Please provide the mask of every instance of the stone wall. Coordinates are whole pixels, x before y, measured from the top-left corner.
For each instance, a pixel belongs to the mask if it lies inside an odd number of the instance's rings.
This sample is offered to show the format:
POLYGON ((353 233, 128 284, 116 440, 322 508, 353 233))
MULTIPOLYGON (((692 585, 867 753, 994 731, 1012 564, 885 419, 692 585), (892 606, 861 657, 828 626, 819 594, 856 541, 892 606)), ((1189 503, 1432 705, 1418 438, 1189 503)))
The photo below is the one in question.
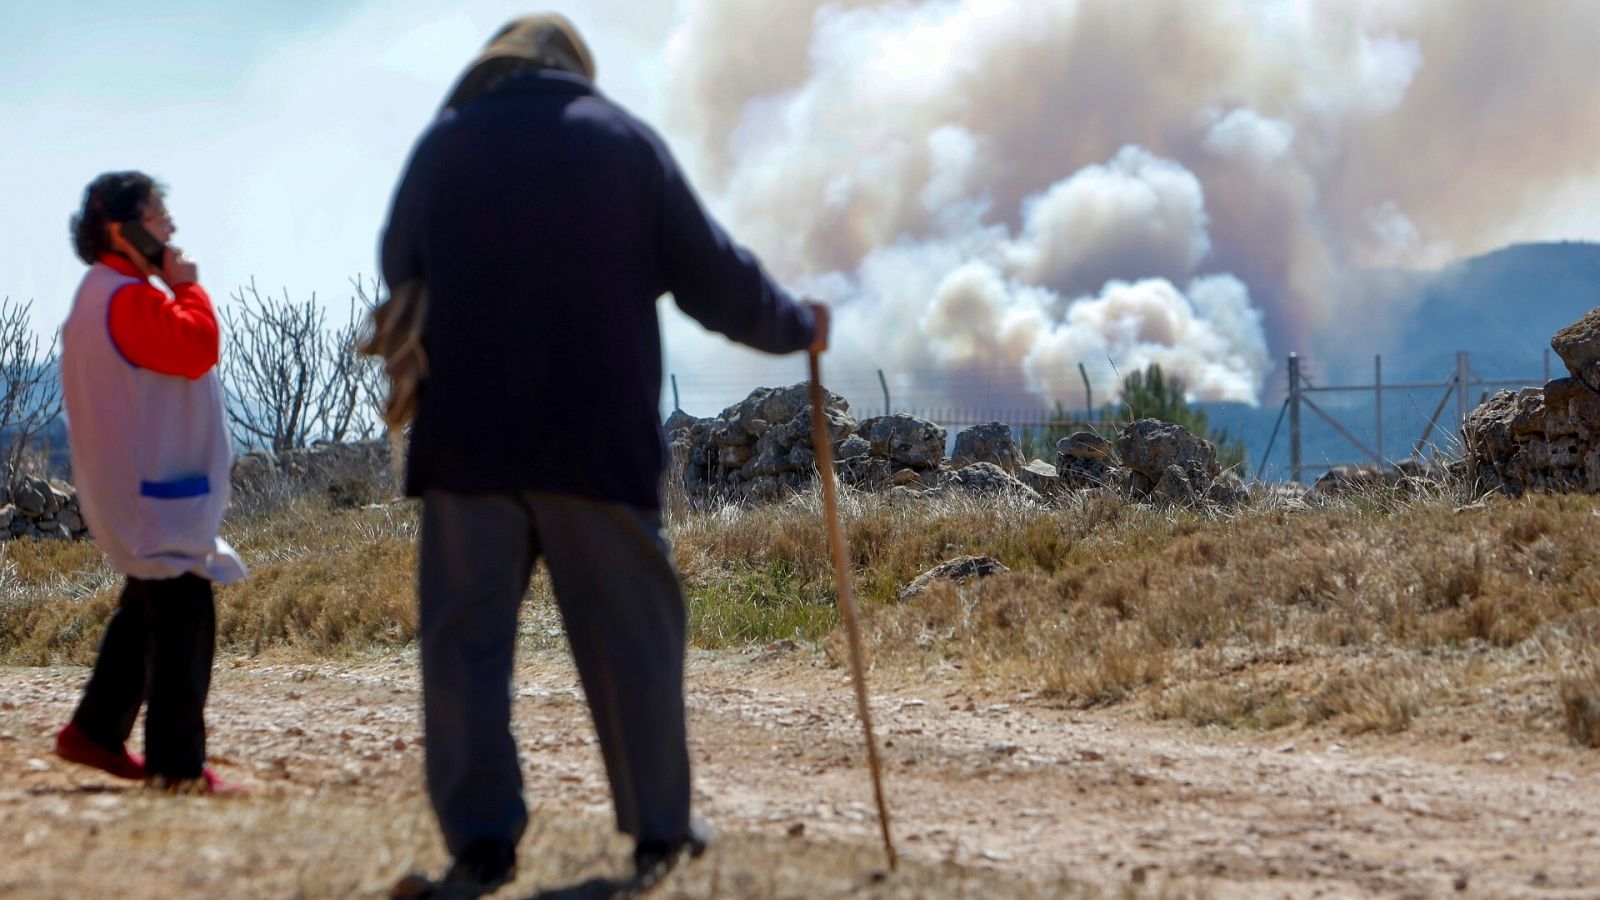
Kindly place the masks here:
MULTIPOLYGON (((386 440, 342 445, 325 444, 277 453, 257 451, 238 456, 232 472, 233 499, 229 516, 277 506, 302 496, 324 496, 335 507, 354 507, 391 499, 398 491, 398 482, 390 466, 391 450, 386 440)), ((26 477, 17 479, 10 489, 0 487, 0 541, 20 537, 61 540, 80 540, 90 538, 73 485, 61 480, 26 477)))
MULTIPOLYGON (((958 432, 950 456, 946 458, 947 430, 932 422, 902 413, 855 420, 844 397, 829 393, 824 400, 839 481, 860 489, 891 492, 901 496, 936 497, 956 494, 1005 495, 1044 503, 1074 491, 1107 490, 1155 503, 1236 505, 1247 497, 1239 477, 1219 470, 1214 446, 1177 425, 1147 419, 1124 426, 1115 444, 1096 434, 1083 431, 1058 441, 1054 461, 1025 460, 1009 425, 995 421, 958 432)), ((815 474, 807 384, 760 389, 713 417, 699 419, 677 410, 665 423, 674 462, 672 475, 690 498, 773 501, 809 487, 815 474)))
POLYGON ((1530 491, 1600 493, 1600 307, 1556 334, 1551 345, 1567 366, 1570 377, 1552 380, 1543 387, 1500 392, 1469 414, 1462 429, 1470 471, 1483 486, 1514 495, 1530 491))
POLYGON ((64 482, 33 477, 21 477, 8 489, 0 486, 0 540, 22 537, 59 540, 81 539, 87 536, 87 528, 83 520, 74 487, 64 482))

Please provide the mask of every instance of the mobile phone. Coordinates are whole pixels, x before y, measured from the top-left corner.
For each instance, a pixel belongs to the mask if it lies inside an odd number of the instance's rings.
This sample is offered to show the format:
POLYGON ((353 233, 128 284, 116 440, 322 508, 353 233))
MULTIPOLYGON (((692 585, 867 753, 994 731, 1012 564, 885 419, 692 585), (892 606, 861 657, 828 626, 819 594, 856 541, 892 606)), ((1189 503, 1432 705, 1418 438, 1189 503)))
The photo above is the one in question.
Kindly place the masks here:
POLYGON ((121 234, 134 249, 146 258, 150 265, 158 269, 164 264, 166 246, 153 235, 138 221, 120 222, 121 234))

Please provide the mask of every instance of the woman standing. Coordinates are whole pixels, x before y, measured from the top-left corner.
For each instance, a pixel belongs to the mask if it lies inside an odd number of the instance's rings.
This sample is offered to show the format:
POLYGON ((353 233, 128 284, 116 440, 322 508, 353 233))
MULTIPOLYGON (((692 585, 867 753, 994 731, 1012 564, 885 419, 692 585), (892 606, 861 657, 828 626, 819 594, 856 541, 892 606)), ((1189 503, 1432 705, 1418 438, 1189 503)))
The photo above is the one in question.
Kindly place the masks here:
POLYGON ((166 210, 161 186, 142 172, 118 172, 101 175, 89 185, 71 227, 77 255, 89 266, 63 330, 61 369, 73 471, 83 513, 97 543, 127 580, 117 610, 108 624, 95 668, 72 720, 57 736, 56 751, 62 758, 173 791, 213 793, 229 789, 205 766, 205 710, 216 635, 212 583, 243 579, 246 570, 233 550, 217 535, 229 495, 232 456, 216 367, 220 344, 216 315, 192 261, 166 243, 177 230, 166 210), (140 706, 147 703, 143 760, 124 749, 140 706))

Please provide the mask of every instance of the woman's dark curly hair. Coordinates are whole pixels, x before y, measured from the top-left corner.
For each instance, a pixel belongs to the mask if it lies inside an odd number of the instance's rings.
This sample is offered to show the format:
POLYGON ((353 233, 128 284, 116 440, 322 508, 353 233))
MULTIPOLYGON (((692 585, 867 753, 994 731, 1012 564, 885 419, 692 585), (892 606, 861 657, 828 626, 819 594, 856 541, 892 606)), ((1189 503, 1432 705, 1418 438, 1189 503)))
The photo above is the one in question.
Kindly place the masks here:
POLYGON ((164 187, 146 174, 136 171, 103 173, 85 188, 81 210, 72 216, 70 226, 76 255, 87 264, 93 265, 100 256, 113 250, 106 227, 107 223, 132 221, 140 218, 146 203, 164 194, 164 187))

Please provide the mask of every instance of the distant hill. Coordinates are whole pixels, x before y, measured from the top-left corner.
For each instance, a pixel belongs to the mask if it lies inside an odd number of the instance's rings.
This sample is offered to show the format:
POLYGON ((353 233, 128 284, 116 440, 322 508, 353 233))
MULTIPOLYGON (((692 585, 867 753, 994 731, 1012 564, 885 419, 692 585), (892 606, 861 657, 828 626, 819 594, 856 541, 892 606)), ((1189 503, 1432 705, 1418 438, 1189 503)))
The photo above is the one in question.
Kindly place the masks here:
MULTIPOLYGON (((1470 351, 1474 369, 1485 378, 1526 372, 1528 359, 1541 355, 1555 332, 1600 304, 1600 244, 1582 243, 1517 244, 1494 252, 1453 263, 1436 272, 1408 273, 1413 298, 1421 300, 1406 321, 1402 336, 1411 368, 1448 373, 1458 350, 1470 351)), ((1559 360, 1552 360, 1553 369, 1560 370, 1559 360)))
MULTIPOLYGON (((1487 254, 1454 262, 1437 271, 1382 270, 1357 277, 1359 288, 1382 293, 1400 308, 1411 309, 1390 344, 1403 350, 1384 352, 1385 382, 1442 382, 1454 371, 1457 351, 1467 351, 1473 373, 1484 379, 1517 379, 1532 385, 1543 377, 1543 356, 1554 333, 1600 303, 1600 244, 1568 242, 1513 245, 1487 254)), ((1245 439, 1252 472, 1256 471, 1282 407, 1285 377, 1280 360, 1262 408, 1254 409, 1238 404, 1205 404, 1210 420, 1245 439)), ((1391 460, 1406 457, 1444 393, 1441 388, 1409 393, 1385 392, 1384 455, 1391 460)), ((1309 465, 1363 462, 1357 449, 1308 411, 1304 414, 1302 461, 1309 465)), ((1377 427, 1371 394, 1318 395, 1314 400, 1371 447, 1377 427)), ((1371 383, 1371 356, 1382 347, 1319 348, 1320 364, 1330 357, 1344 357, 1339 383, 1371 383)), ((1457 431, 1454 400, 1448 402, 1438 430, 1430 436, 1430 443, 1452 447, 1457 431)), ((1273 446, 1268 477, 1286 477, 1288 435, 1285 421, 1273 446)), ((1550 355, 1550 377, 1566 375, 1560 359, 1550 355)))

